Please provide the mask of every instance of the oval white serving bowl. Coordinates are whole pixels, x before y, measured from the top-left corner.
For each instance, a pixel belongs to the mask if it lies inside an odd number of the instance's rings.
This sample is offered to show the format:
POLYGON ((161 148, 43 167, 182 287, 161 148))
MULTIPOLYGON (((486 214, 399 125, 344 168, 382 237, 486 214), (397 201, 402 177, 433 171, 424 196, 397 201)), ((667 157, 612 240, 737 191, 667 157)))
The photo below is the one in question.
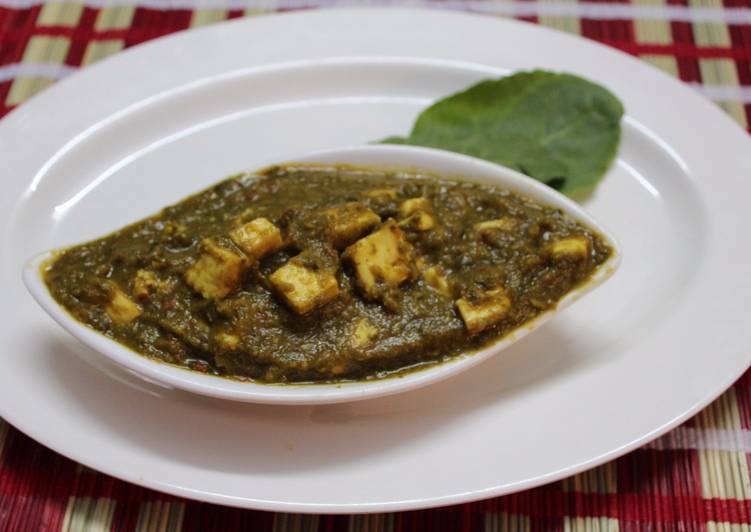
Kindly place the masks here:
POLYGON ((72 318, 52 297, 46 287, 41 274, 42 265, 52 256, 53 250, 31 258, 24 267, 23 278, 28 290, 43 309, 66 330, 79 340, 113 361, 148 379, 195 393, 229 400, 271 404, 320 404, 352 401, 383 396, 414 389, 442 380, 466 370, 497 354, 547 322, 556 314, 610 277, 620 264, 621 250, 615 238, 576 203, 551 188, 513 170, 478 159, 446 151, 406 146, 370 145, 320 151, 293 158, 286 162, 360 165, 376 168, 427 172, 444 177, 498 186, 561 210, 577 221, 599 233, 614 251, 610 258, 597 270, 589 280, 566 295, 554 309, 541 315, 487 348, 420 370, 377 380, 328 384, 295 384, 273 385, 239 381, 203 374, 152 360, 99 333, 72 318))

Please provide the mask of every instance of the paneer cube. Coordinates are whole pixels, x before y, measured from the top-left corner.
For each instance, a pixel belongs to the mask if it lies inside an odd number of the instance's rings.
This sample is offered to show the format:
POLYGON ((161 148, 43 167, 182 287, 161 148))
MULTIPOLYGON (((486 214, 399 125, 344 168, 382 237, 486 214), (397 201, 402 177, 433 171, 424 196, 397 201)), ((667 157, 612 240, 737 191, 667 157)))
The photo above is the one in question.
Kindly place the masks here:
POLYGON ((426 198, 420 197, 406 200, 400 205, 399 212, 400 217, 404 219, 400 226, 409 228, 420 231, 425 231, 431 229, 435 226, 435 220, 433 214, 433 210, 431 202, 426 198))
POLYGON ((364 235, 381 221, 380 216, 363 204, 358 202, 349 202, 323 211, 328 220, 329 232, 331 239, 332 246, 337 249, 342 249, 364 235))
POLYGON ((185 272, 185 282, 207 299, 221 299, 239 287, 243 274, 247 267, 247 259, 240 253, 228 247, 220 246, 218 242, 213 239, 206 239, 202 242, 203 252, 195 263, 185 272))
POLYGON ((169 293, 174 287, 174 281, 170 279, 160 279, 153 272, 143 269, 139 269, 133 279, 131 292, 137 301, 142 302, 148 302, 154 295, 163 295, 169 293))
POLYGON ((413 263, 413 248, 404 235, 393 220, 389 220, 380 229, 350 246, 344 253, 344 258, 354 264, 357 280, 357 284, 367 298, 372 299, 378 299, 381 294, 380 285, 394 287, 411 278, 414 272, 413 263))
POLYGON ((427 284, 445 297, 451 297, 451 289, 442 267, 440 266, 432 266, 423 271, 422 275, 427 284))
POLYGON ((396 199, 397 195, 397 190, 393 188, 383 188, 379 189, 375 189, 363 192, 362 195, 366 197, 370 198, 379 202, 384 202, 396 199))
POLYGON ((255 259, 259 259, 282 248, 283 244, 282 236, 280 230, 271 222, 267 218, 259 217, 231 231, 229 235, 233 242, 249 256, 255 259))
POLYGON ((315 268, 307 261, 304 252, 291 259, 283 266, 274 272, 269 278, 271 284, 277 292, 295 312, 302 315, 335 299, 339 294, 339 286, 334 272, 330 270, 315 268))
POLYGON ((404 200, 399 208, 399 213, 402 218, 405 218, 420 210, 428 212, 432 212, 432 204, 427 198, 421 197, 404 200))
POLYGON ((405 229, 412 229, 418 231, 426 231, 432 229, 435 225, 435 221, 433 215, 424 211, 417 211, 398 224, 405 229))
POLYGON ((492 231, 511 231, 516 228, 519 222, 517 219, 509 217, 503 217, 503 218, 486 221, 478 223, 473 226, 475 230, 481 233, 492 231))
POLYGON ((500 321, 506 317, 511 308, 512 302, 502 287, 487 291, 481 297, 472 299, 462 298, 456 301, 456 305, 468 331, 472 335, 479 333, 488 327, 500 321))
POLYGON ((563 238, 548 245, 546 249, 547 254, 554 259, 579 261, 587 258, 590 252, 590 241, 582 235, 563 238))
POLYGON ((378 329, 372 325, 370 321, 366 318, 360 318, 355 324, 353 335, 353 346, 357 348, 364 347, 371 343, 374 338, 378 335, 378 329))
POLYGON ((239 346, 240 342, 240 338, 236 335, 231 333, 224 332, 220 332, 215 336, 215 340, 218 346, 222 349, 230 351, 236 350, 239 346))
POLYGON ((142 312, 140 307, 128 297, 128 295, 118 286, 114 283, 110 283, 110 299, 105 308, 107 314, 115 325, 125 325, 136 319, 142 312))
POLYGON ((133 287, 132 292, 135 298, 141 301, 147 301, 156 290, 158 283, 157 279, 153 272, 141 269, 137 271, 135 278, 133 280, 133 287))

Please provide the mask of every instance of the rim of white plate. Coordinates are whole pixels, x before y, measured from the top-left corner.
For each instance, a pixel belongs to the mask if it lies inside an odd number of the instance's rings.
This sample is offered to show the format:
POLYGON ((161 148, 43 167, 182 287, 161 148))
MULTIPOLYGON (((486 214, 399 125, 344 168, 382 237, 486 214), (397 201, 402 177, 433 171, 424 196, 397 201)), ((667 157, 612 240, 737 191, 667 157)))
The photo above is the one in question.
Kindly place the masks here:
MULTIPOLYGON (((566 51, 576 47, 577 57, 568 56, 564 64, 576 65, 572 70, 590 76, 590 61, 612 64, 612 68, 598 67, 591 72, 592 77, 604 81, 614 76, 613 67, 630 76, 648 80, 655 91, 664 90, 672 94, 681 113, 689 109, 692 117, 713 131, 713 137, 722 136, 723 142, 713 147, 724 155, 733 157, 737 172, 751 169, 749 162, 732 154, 747 152, 749 145, 748 137, 731 119, 720 112, 714 105, 675 80, 638 60, 596 43, 530 24, 475 15, 422 10, 382 9, 341 9, 268 16, 251 20, 240 20, 169 36, 127 50, 53 86, 13 112, 0 122, 0 136, 12 146, 21 147, 22 137, 44 125, 61 100, 70 101, 80 88, 107 76, 115 79, 125 66, 135 67, 156 58, 175 60, 179 65, 182 78, 168 79, 163 75, 145 81, 128 98, 147 98, 155 91, 169 90, 174 84, 186 83, 186 63, 173 56, 174 48, 193 46, 209 35, 219 35, 231 26, 238 28, 252 24, 278 24, 281 18, 319 22, 326 17, 345 17, 367 16, 368 20, 393 21, 418 16, 437 24, 457 21, 461 26, 487 30, 492 23, 493 33, 507 31, 520 36, 546 37, 566 51)), ((108 459, 100 459, 68 445, 36 424, 31 423, 1 402, 4 418, 42 443, 75 460, 122 479, 178 495, 222 504, 280 511, 323 512, 362 512, 391 511, 454 504, 508 493, 560 479, 611 460, 663 434, 705 407, 737 379, 748 366, 748 357, 744 355, 743 362, 735 365, 724 377, 702 387, 701 397, 673 412, 665 412, 661 422, 642 428, 619 445, 543 474, 504 484, 500 482, 483 488, 432 497, 369 503, 302 503, 210 492, 176 484, 164 479, 144 478, 108 459)), ((636 106, 628 108, 648 125, 644 132, 668 151, 677 163, 688 169, 683 159, 696 160, 693 154, 683 150, 696 145, 685 131, 671 130, 671 122, 677 118, 669 107, 650 105, 641 99, 636 106), (677 151, 671 151, 673 142, 678 145, 677 151), (655 110, 654 116, 646 116, 649 110, 655 110), (671 144, 665 143, 662 135, 667 136, 671 144)), ((71 123, 60 124, 55 133, 62 142, 81 127, 118 111, 110 102, 121 102, 125 95, 119 94, 116 99, 92 101, 71 123)), ((461 59, 478 63, 497 64, 494 60, 463 52, 461 59)), ((208 63, 191 62, 191 69, 200 63, 206 77, 218 74, 208 63)), ((0 208, 12 209, 13 193, 0 198, 0 208)), ((37 153, 43 153, 52 147, 47 140, 38 147, 37 153)), ((712 202, 718 199, 716 191, 711 194, 712 202)), ((4 271, 6 280, 12 272, 4 271)))

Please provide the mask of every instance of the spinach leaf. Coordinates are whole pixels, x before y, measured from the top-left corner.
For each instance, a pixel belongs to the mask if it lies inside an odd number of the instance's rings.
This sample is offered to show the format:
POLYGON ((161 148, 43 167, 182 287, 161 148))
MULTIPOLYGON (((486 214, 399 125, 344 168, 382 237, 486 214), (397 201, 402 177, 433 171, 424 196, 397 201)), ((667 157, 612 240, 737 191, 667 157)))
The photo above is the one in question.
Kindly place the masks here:
POLYGON ((623 114, 623 106, 615 96, 602 86, 573 75, 543 71, 520 72, 497 80, 483 81, 463 91, 440 100, 421 113, 408 137, 390 137, 380 142, 387 143, 416 145, 445 149, 481 158, 516 169, 569 195, 579 197, 588 194, 603 176, 615 157, 620 139, 620 120, 623 114))

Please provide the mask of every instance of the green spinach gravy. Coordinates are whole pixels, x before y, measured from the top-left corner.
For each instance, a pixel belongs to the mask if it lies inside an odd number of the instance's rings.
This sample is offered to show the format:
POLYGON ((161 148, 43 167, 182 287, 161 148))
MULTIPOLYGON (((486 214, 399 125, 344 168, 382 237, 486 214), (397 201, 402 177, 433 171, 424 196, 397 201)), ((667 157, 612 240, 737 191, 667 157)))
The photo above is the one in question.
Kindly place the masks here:
POLYGON ((288 165, 271 167, 258 176, 238 175, 106 237, 61 251, 45 267, 44 276, 51 294, 74 318, 147 357, 200 372, 266 383, 321 382, 371 379, 433 364, 486 346, 550 309, 573 288, 585 282, 613 252, 599 235, 559 211, 501 189, 405 172, 388 172, 349 166, 288 165))

